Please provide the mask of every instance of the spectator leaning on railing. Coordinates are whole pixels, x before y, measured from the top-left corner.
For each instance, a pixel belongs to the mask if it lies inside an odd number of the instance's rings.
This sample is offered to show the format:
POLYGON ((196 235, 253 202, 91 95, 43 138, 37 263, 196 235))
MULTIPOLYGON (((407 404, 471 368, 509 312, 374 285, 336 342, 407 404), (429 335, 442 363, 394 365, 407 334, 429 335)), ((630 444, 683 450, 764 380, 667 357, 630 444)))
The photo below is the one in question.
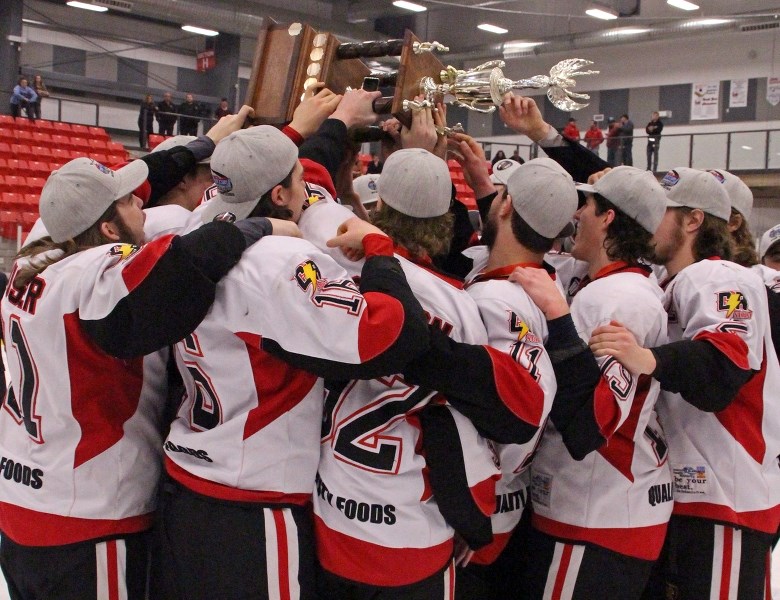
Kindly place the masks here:
POLYGON ((22 107, 26 110, 28 116, 31 120, 35 120, 35 112, 32 106, 37 100, 38 96, 31 86, 28 85, 28 79, 23 76, 19 78, 18 83, 14 88, 10 101, 11 114, 15 117, 20 116, 22 107))

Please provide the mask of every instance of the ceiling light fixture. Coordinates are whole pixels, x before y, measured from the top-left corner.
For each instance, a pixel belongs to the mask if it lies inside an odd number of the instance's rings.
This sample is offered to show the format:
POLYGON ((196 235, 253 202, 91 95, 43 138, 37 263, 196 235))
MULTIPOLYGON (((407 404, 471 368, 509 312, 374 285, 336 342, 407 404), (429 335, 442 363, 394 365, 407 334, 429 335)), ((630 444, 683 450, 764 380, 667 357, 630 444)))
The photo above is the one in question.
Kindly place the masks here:
POLYGON ((512 52, 526 50, 531 49, 538 46, 542 45, 546 42, 541 42, 521 41, 516 40, 503 43, 503 53, 512 52))
POLYGON ((484 23, 477 26, 478 29, 497 34, 504 34, 508 32, 508 30, 504 28, 490 24, 484 23))
POLYGON ((667 0, 667 4, 676 8, 688 11, 696 10, 700 8, 698 5, 693 3, 686 0, 667 0))
POLYGON ((415 12, 423 12, 427 10, 427 7, 404 0, 394 0, 393 5, 397 7, 415 12))
POLYGON ((217 31, 207 29, 189 25, 184 25, 180 28, 183 30, 192 33, 212 37, 210 36, 215 36, 220 33, 217 31))
POLYGON ((66 3, 69 6, 93 11, 98 12, 107 12, 108 8, 101 6, 90 4, 84 2, 80 2, 75 0, 72 0, 66 3))
POLYGON ((585 11, 586 14, 592 17, 604 20, 613 20, 618 18, 618 14, 613 10, 609 8, 605 7, 598 7, 594 6, 585 11))
POLYGON ((606 35, 635 35, 649 32, 652 30, 645 28, 635 28, 627 27, 624 28, 609 30, 604 33, 606 35))
POLYGON ((689 26, 711 26, 724 24, 732 22, 730 19, 725 19, 710 18, 706 19, 702 19, 694 21, 688 23, 689 26))

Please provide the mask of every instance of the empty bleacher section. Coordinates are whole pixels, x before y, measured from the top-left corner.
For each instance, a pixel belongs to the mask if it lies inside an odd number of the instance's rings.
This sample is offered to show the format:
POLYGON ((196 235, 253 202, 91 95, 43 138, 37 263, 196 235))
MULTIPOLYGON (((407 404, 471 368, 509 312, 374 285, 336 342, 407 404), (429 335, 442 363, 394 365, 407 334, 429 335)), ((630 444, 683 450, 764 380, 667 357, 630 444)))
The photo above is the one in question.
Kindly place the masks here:
POLYGON ((50 172, 76 157, 90 157, 108 165, 123 162, 129 158, 124 145, 112 141, 108 133, 100 127, 43 120, 32 121, 25 118, 16 118, 6 115, 0 115, 0 270, 8 271, 19 244, 31 229, 38 216, 38 203, 41 191, 50 172))

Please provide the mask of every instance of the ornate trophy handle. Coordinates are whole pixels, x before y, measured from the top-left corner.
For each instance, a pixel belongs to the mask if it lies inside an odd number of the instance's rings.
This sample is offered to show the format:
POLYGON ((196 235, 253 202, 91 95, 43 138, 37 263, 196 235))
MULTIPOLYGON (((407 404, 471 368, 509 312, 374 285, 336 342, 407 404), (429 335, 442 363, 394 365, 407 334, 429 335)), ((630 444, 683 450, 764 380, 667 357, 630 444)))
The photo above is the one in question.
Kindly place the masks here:
POLYGON ((424 52, 432 52, 436 50, 443 52, 449 52, 449 48, 436 41, 431 42, 413 42, 412 49, 415 54, 420 54, 424 52))

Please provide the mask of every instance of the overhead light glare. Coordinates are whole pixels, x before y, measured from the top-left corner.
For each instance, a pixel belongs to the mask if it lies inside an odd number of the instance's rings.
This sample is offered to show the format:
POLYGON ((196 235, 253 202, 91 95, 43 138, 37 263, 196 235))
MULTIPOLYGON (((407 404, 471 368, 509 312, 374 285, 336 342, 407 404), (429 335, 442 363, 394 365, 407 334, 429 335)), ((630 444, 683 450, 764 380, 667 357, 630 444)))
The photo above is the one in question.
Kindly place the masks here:
POLYGON ((484 23, 477 26, 478 29, 497 34, 504 34, 508 32, 508 30, 504 28, 496 26, 491 24, 484 23))
POLYGON ((711 26, 729 23, 732 20, 728 19, 724 19, 711 18, 707 19, 702 19, 690 22, 689 25, 692 26, 711 26))
POLYGON ((754 149, 750 146, 743 145, 742 147, 741 145, 741 149, 746 150, 752 150, 754 149))
POLYGON ((688 11, 696 10, 700 8, 698 5, 693 3, 686 0, 667 0, 667 4, 676 8, 688 11))
POLYGON ((614 12, 608 9, 600 8, 591 8, 585 11, 586 14, 592 17, 604 20, 613 20, 618 18, 618 15, 614 12))
POLYGON ((98 12, 107 12, 108 8, 101 6, 90 4, 84 2, 80 2, 75 0, 71 0, 66 3, 67 5, 75 8, 79 8, 93 11, 98 12))
POLYGON ((427 10, 427 7, 404 0, 394 0, 393 5, 397 7, 415 12, 423 12, 427 10))
POLYGON ((526 50, 531 49, 538 46, 542 45, 546 42, 520 41, 514 40, 516 41, 505 42, 503 45, 503 52, 512 52, 526 50))
POLYGON ((212 30, 198 27, 189 25, 184 25, 180 28, 183 30, 192 33, 211 37, 219 34, 219 32, 212 30))
POLYGON ((632 28, 628 27, 626 28, 616 29, 605 32, 605 35, 635 35, 649 32, 651 30, 646 28, 632 28))

